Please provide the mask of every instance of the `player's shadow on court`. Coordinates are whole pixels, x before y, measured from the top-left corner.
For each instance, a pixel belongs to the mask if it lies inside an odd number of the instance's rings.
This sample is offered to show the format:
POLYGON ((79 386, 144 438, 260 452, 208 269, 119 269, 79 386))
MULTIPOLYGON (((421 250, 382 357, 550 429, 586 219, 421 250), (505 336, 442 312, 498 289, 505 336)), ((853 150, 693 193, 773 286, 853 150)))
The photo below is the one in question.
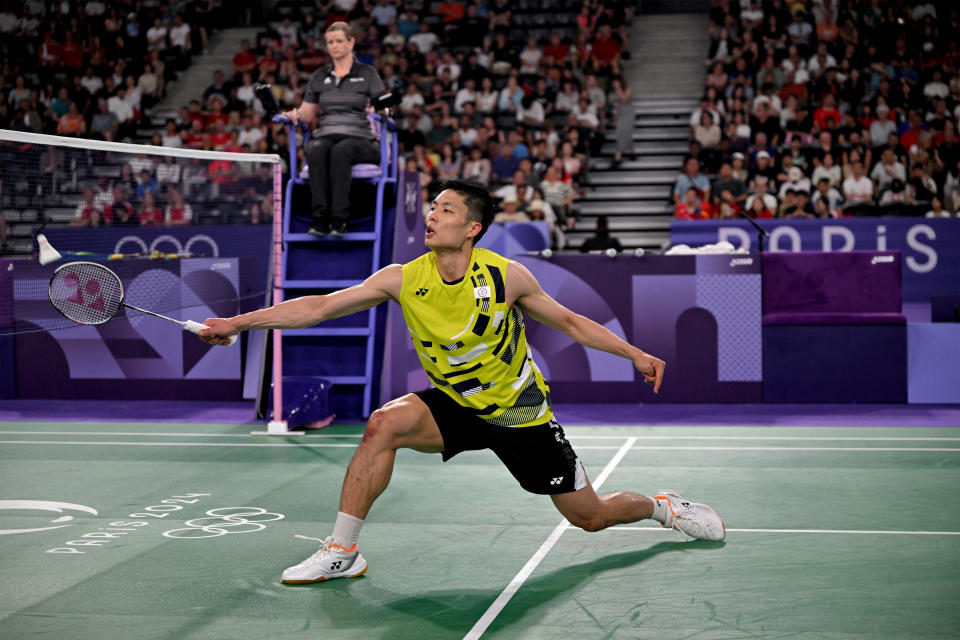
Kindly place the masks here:
MULTIPOLYGON (((686 542, 662 542, 646 549, 609 555, 597 560, 566 567, 526 581, 496 619, 492 626, 499 627, 509 625, 530 614, 532 610, 570 592, 603 572, 638 565, 660 554, 670 552, 720 548, 726 543, 697 540, 686 542)), ((429 592, 416 597, 406 598, 384 603, 384 606, 404 614, 421 618, 442 627, 465 634, 484 613, 499 595, 501 590, 478 590, 458 589, 429 592)))

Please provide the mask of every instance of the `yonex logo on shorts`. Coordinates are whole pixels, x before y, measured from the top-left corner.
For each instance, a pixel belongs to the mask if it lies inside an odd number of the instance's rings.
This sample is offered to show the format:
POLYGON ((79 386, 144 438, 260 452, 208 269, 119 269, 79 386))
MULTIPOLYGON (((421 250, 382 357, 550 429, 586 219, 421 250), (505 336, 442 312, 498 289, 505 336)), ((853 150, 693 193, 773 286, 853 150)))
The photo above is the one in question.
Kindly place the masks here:
POLYGON ((557 477, 553 478, 552 479, 550 483, 552 485, 558 485, 562 482, 563 478, 562 475, 561 477, 557 477))
POLYGON ((416 290, 415 295, 418 296, 424 296, 427 294, 428 290, 427 288, 420 288, 416 290))

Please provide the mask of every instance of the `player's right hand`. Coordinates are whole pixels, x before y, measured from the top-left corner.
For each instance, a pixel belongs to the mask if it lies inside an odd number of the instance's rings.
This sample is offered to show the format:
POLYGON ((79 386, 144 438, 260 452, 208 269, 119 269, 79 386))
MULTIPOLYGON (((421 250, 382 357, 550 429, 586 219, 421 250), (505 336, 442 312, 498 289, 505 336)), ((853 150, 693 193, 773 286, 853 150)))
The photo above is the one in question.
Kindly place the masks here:
POLYGON ((225 318, 209 318, 202 323, 208 327, 199 331, 198 335, 205 343, 223 346, 228 346, 230 343, 230 337, 238 333, 231 319, 225 318))

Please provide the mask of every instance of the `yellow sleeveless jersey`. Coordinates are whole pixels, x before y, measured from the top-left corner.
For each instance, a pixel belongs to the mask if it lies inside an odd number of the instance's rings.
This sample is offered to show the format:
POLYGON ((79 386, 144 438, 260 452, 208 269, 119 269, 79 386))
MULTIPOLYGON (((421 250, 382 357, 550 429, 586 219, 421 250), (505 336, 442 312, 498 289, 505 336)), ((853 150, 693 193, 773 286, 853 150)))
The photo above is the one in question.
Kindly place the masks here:
POLYGON ((519 307, 507 307, 505 281, 509 260, 489 250, 474 248, 466 275, 461 281, 451 284, 443 282, 436 265, 436 254, 432 251, 404 265, 400 305, 423 368, 435 386, 482 419, 499 426, 524 427, 549 421, 553 418, 549 389, 529 350, 524 330, 523 317, 519 307))

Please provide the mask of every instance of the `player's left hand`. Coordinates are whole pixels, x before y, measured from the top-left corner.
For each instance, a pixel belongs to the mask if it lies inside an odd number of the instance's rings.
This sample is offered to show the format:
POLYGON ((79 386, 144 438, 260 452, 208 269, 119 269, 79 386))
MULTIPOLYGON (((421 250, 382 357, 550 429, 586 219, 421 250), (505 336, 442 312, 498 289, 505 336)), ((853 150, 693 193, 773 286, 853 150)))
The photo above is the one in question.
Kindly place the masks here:
POLYGON ((663 360, 640 351, 633 359, 633 362, 638 371, 642 374, 646 383, 653 385, 653 389, 654 393, 658 393, 663 377, 666 364, 663 360))

